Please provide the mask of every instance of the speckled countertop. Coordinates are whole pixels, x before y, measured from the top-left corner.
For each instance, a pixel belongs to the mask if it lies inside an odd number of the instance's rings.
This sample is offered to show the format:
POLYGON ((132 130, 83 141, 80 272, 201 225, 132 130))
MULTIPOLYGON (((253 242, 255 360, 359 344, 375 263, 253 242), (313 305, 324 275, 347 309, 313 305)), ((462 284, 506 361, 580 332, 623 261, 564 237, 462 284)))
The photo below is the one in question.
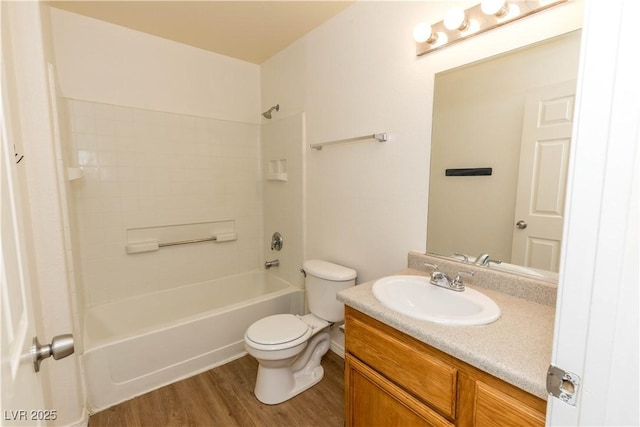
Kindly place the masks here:
MULTIPOLYGON (((414 319, 386 308, 374 297, 372 290, 373 280, 339 292, 338 299, 345 304, 457 358, 543 399, 547 399, 546 384, 546 373, 551 357, 555 309, 553 305, 546 305, 483 287, 469 286, 492 298, 501 308, 501 317, 493 324, 478 326, 450 326, 414 319)), ((413 269, 408 269, 397 274, 427 275, 430 273, 413 269)))

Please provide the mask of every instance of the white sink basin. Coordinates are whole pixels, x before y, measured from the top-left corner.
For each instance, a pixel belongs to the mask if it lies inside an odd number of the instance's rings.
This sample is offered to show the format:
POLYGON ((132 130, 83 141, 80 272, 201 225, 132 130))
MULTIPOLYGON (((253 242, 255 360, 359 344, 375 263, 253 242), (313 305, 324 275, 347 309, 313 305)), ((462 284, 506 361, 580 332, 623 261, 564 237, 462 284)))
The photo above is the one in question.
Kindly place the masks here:
POLYGON ((436 286, 429 283, 430 278, 424 276, 400 275, 381 278, 374 283, 372 290, 375 297, 387 308, 414 318, 449 325, 479 325, 491 323, 498 319, 501 313, 497 304, 484 294, 468 288, 462 292, 458 292, 436 286))

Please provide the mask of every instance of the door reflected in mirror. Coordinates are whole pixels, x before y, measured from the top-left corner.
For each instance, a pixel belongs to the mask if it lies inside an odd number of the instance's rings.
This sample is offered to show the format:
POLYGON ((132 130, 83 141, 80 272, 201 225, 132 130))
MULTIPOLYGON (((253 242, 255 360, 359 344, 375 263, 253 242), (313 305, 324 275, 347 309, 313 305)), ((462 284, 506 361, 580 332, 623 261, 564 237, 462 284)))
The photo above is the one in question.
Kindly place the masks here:
POLYGON ((435 78, 428 223, 427 228, 427 252, 445 256, 464 254, 472 259, 487 252, 492 260, 502 260, 503 264, 490 264, 497 268, 518 274, 540 271, 558 272, 560 253, 564 204, 580 43, 580 31, 574 31, 542 42, 475 63, 437 74, 435 78), (464 170, 448 174, 447 169, 464 170), (479 169, 483 174, 473 174, 479 169))

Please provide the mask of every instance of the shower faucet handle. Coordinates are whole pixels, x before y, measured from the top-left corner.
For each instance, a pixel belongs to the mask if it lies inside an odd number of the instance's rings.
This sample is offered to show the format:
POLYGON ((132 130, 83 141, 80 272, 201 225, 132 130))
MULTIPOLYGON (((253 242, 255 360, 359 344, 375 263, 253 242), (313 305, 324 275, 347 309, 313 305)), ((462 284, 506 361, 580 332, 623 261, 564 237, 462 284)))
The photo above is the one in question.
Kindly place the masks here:
POLYGON ((271 250, 281 251, 283 244, 283 239, 280 233, 279 232, 275 232, 272 237, 271 246, 271 250))

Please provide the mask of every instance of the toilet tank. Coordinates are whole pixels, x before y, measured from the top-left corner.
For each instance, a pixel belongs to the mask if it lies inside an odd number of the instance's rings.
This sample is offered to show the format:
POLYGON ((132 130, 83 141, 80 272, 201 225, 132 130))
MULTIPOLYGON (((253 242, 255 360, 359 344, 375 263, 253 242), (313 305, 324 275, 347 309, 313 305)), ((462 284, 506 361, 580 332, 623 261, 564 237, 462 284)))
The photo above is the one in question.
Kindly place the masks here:
POLYGON ((337 293, 342 290, 354 286, 357 274, 355 270, 333 263, 321 260, 308 260, 302 265, 306 274, 305 285, 308 305, 310 312, 322 319, 331 322, 339 322, 344 320, 344 305, 336 299, 337 293))

